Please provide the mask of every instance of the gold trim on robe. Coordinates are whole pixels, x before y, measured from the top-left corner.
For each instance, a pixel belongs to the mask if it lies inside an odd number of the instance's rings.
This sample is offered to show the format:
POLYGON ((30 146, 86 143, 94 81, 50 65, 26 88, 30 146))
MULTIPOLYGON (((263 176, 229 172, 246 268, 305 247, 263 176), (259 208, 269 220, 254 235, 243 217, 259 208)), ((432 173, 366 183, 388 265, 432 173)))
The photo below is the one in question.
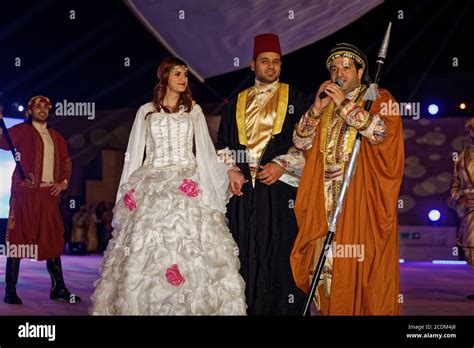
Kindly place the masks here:
POLYGON ((247 99, 250 88, 239 93, 238 96, 236 111, 236 119, 238 131, 239 140, 239 144, 247 146, 248 142, 247 140, 247 136, 245 124, 246 117, 246 109, 247 99))
MULTIPOLYGON (((248 144, 246 125, 247 102, 249 91, 254 87, 251 87, 239 93, 237 102, 236 111, 236 119, 238 131, 239 143, 242 145, 247 146, 248 144)), ((289 85, 284 83, 279 83, 278 94, 278 104, 272 132, 272 136, 281 133, 284 122, 285 121, 289 98, 289 85)))
POLYGON ((282 129, 286 116, 289 98, 289 85, 284 83, 280 83, 279 90, 279 97, 278 101, 277 114, 275 119, 273 128, 272 135, 275 135, 281 133, 282 129))

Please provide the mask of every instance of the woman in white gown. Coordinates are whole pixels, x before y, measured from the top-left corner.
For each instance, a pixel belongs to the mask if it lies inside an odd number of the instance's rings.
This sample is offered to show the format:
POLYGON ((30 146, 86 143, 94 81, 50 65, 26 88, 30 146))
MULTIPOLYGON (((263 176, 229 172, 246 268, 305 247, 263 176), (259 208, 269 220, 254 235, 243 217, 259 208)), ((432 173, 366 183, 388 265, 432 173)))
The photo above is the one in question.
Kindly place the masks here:
POLYGON ((160 82, 155 88, 153 101, 140 107, 131 132, 114 213, 112 237, 105 252, 100 269, 100 278, 94 283, 95 291, 91 297, 92 305, 88 312, 93 315, 245 315, 247 307, 244 294, 245 284, 239 272, 238 248, 225 222, 225 208, 229 198, 228 187, 227 166, 219 161, 214 149, 201 108, 192 101, 188 83, 186 64, 177 58, 169 57, 162 62, 158 71, 160 82), (193 153, 193 135, 196 147, 196 157, 193 153))

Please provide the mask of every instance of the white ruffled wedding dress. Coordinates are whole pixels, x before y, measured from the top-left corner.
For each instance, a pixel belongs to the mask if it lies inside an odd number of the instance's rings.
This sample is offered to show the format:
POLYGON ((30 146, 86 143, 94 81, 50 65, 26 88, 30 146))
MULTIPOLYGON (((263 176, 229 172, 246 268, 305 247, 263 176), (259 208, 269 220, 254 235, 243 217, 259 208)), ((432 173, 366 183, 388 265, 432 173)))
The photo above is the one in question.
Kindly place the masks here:
POLYGON ((244 294, 245 284, 239 273, 240 264, 237 245, 227 227, 223 208, 229 196, 216 197, 216 193, 227 189, 226 166, 218 162, 207 130, 201 108, 196 104, 190 113, 182 112, 176 113, 154 112, 145 117, 154 108, 151 102, 140 108, 131 133, 127 154, 131 156, 141 156, 146 148, 146 159, 142 165, 126 163, 118 195, 118 201, 114 209, 113 233, 100 267, 100 278, 94 283, 95 291, 91 297, 92 303, 89 313, 93 315, 245 315, 247 307, 244 294), (196 136, 196 157, 193 153, 193 136, 196 136))

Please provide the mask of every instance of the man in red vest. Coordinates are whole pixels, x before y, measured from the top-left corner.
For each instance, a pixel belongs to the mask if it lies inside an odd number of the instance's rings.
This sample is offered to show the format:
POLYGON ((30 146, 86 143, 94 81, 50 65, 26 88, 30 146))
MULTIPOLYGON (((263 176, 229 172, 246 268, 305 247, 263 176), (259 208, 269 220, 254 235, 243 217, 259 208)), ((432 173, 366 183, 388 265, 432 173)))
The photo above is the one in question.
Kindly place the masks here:
MULTIPOLYGON (((62 271, 60 256, 64 246, 64 227, 59 208, 60 193, 67 188, 72 169, 65 139, 56 131, 48 127, 46 120, 53 105, 46 96, 36 96, 31 98, 27 106, 28 119, 23 123, 10 128, 8 132, 15 148, 26 177, 21 179, 17 165, 12 177, 10 205, 6 236, 7 250, 22 251, 7 258, 6 275, 5 279, 6 287, 4 302, 11 304, 22 304, 21 300, 16 293, 16 286, 21 258, 32 257, 38 260, 46 260, 47 269, 50 274, 52 282, 52 288, 50 294, 50 299, 62 299, 72 303, 80 301, 79 297, 70 293, 65 286, 62 271)), ((10 148, 0 128, 0 148, 6 150, 10 148)))

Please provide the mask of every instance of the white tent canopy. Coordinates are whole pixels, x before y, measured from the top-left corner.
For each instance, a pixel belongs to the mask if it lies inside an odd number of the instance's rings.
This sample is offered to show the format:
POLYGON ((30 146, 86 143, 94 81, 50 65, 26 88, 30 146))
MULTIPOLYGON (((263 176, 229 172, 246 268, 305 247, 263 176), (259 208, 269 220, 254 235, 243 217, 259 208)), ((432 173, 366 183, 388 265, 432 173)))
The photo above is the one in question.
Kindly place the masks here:
POLYGON ((131 10, 153 34, 172 54, 181 58, 187 63, 193 73, 202 81, 207 78, 248 67, 252 54, 254 36, 263 33, 277 33, 280 38, 283 54, 292 52, 328 36, 356 20, 384 1, 382 0, 312 0, 308 1, 294 0, 277 1, 269 0, 170 0, 166 1, 148 0, 124 0, 131 10))

